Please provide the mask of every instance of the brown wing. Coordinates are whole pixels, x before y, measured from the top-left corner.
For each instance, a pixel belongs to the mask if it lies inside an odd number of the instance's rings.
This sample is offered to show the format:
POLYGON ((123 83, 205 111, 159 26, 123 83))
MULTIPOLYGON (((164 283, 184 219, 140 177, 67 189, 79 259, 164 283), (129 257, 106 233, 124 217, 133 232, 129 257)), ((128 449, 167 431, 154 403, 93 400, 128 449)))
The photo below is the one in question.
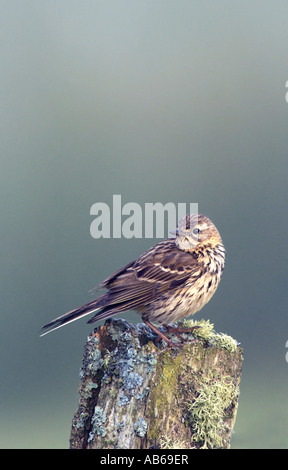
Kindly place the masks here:
POLYGON ((108 292, 98 299, 97 305, 101 308, 101 312, 98 313, 91 319, 95 321, 100 319, 101 313, 115 313, 135 308, 139 308, 150 302, 154 299, 160 296, 163 292, 174 289, 184 283, 190 276, 200 274, 199 266, 191 254, 178 249, 173 239, 169 239, 157 245, 145 253, 139 258, 103 281, 102 286, 107 288, 108 292))
POLYGON ((200 273, 199 265, 190 253, 179 250, 175 244, 174 238, 162 242, 149 250, 141 256, 137 260, 133 261, 110 276, 97 286, 96 289, 105 287, 109 291, 89 303, 67 313, 51 321, 42 328, 44 334, 89 314, 96 310, 96 313, 89 322, 90 323, 100 320, 130 309, 139 309, 152 301, 158 297, 164 292, 174 289, 184 283, 190 276, 197 277, 200 273))

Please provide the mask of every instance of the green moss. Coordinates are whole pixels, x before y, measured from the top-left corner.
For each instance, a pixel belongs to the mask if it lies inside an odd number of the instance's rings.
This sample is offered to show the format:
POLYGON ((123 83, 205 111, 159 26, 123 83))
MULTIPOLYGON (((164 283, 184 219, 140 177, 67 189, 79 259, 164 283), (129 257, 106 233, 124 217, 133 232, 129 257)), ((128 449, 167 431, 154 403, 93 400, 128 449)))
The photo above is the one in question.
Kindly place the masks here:
POLYGON ((105 351, 102 361, 102 366, 105 368, 103 369, 107 369, 112 358, 111 352, 106 348, 105 351))
POLYGON ((220 448, 225 446, 221 434, 225 432, 225 422, 223 419, 228 408, 237 397, 238 392, 231 377, 226 377, 220 381, 215 380, 210 380, 204 379, 201 390, 198 396, 187 408, 188 423, 191 428, 193 436, 193 441, 199 448, 220 448))
POLYGON ((237 341, 230 336, 226 334, 222 333, 216 333, 214 329, 214 325, 208 320, 203 320, 203 319, 199 321, 191 319, 185 319, 178 323, 180 324, 178 325, 184 328, 190 328, 196 326, 200 327, 194 330, 193 331, 193 337, 202 342, 209 342, 210 344, 214 344, 222 348, 226 349, 230 352, 235 352, 237 348, 237 341))
POLYGON ((237 349, 238 344, 237 341, 230 336, 226 334, 222 333, 218 333, 220 334, 216 334, 213 339, 213 344, 225 349, 231 353, 235 352, 237 349))
POLYGON ((162 417, 169 408, 168 404, 175 399, 179 374, 183 361, 182 353, 175 356, 169 351, 164 350, 158 357, 156 375, 158 378, 151 388, 149 398, 149 405, 146 411, 147 420, 151 425, 149 429, 149 441, 159 442, 159 440, 164 431, 162 429, 158 424, 157 416, 162 417))
POLYGON ((160 445, 161 449, 185 449, 186 447, 185 441, 182 441, 178 439, 174 440, 170 439, 165 436, 164 436, 160 438, 160 445))
POLYGON ((211 340, 214 335, 215 335, 214 326, 209 320, 203 320, 203 319, 198 321, 191 319, 183 319, 178 325, 184 328, 192 328, 196 326, 200 327, 194 330, 193 331, 193 336, 197 339, 201 341, 207 341, 211 340))
POLYGON ((182 349, 173 352, 169 349, 161 351, 157 357, 157 367, 156 371, 157 383, 152 383, 145 415, 149 424, 147 434, 147 439, 150 445, 159 445, 163 448, 186 448, 182 442, 189 443, 192 435, 191 447, 204 448, 220 448, 229 446, 229 442, 225 442, 225 436, 229 435, 228 428, 234 415, 239 389, 237 383, 237 379, 234 375, 230 376, 230 362, 234 363, 235 358, 231 358, 230 353, 234 355, 237 351, 237 342, 230 336, 214 332, 214 325, 208 321, 202 320, 197 322, 190 320, 181 323, 178 327, 189 328, 196 326, 201 326, 192 333, 182 333, 187 342, 182 349), (177 430, 179 419, 184 421, 181 435, 177 435, 177 430), (192 335, 199 341, 193 342, 188 342, 192 335), (182 411, 178 409, 177 403, 182 403, 182 411), (169 428, 162 427, 164 421, 169 428), (171 426, 174 430, 171 434, 171 426))

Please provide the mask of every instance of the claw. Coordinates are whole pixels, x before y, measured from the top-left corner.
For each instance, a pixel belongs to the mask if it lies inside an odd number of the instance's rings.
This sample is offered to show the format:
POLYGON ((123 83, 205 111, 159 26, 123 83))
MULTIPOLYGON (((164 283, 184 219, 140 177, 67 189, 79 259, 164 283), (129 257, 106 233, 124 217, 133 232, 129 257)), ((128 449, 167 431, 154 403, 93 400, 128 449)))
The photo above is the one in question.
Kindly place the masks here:
POLYGON ((200 326, 194 326, 189 328, 173 327, 172 326, 167 324, 163 324, 163 325, 169 333, 171 332, 177 336, 180 339, 181 343, 184 343, 188 340, 186 340, 179 334, 181 333, 190 332, 194 330, 195 329, 200 328, 200 326))
MULTIPOLYGON (((168 347, 182 347, 187 340, 183 339, 180 333, 193 331, 195 329, 200 328, 200 326, 195 326, 188 328, 181 328, 173 327, 167 324, 163 324, 169 334, 171 332, 174 334, 180 339, 181 343, 176 343, 172 341, 164 334, 157 328, 147 320, 143 320, 158 336, 158 341, 159 341, 161 337, 168 345, 168 347)), ((194 341, 196 340, 191 340, 194 341)))

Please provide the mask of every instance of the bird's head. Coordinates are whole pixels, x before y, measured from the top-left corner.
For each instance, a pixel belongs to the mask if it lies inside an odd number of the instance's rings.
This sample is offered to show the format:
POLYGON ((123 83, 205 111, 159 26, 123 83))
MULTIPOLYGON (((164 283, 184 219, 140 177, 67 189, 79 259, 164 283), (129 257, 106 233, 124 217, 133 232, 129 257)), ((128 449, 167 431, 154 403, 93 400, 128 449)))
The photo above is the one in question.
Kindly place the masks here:
POLYGON ((179 249, 186 251, 191 251, 198 247, 209 245, 212 247, 222 243, 220 235, 217 229, 214 225, 209 218, 201 214, 189 214, 180 220, 174 233, 176 235, 175 242, 179 249))

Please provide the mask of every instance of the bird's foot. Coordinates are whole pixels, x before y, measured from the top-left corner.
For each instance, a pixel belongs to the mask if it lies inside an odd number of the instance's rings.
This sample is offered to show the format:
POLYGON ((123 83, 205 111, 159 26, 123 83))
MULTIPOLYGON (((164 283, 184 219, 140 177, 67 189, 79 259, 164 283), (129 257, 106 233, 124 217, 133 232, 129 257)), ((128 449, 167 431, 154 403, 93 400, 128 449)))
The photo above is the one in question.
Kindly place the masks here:
MULTIPOLYGON (((167 343, 168 347, 174 347, 180 348, 178 347, 183 347, 186 341, 180 334, 181 333, 190 332, 194 330, 195 329, 200 328, 200 326, 196 326, 188 328, 181 328, 173 327, 167 324, 163 324, 163 325, 166 329, 168 333, 173 333, 179 340, 180 338, 180 343, 178 342, 174 342, 168 338, 168 337, 152 324, 149 321, 145 320, 144 321, 158 336, 157 340, 160 341, 160 339, 162 339, 167 343)), ((198 340, 194 339, 191 341, 190 339, 190 342, 198 340)))
MULTIPOLYGON (((200 326, 195 326, 187 328, 175 327, 172 326, 167 324, 163 324, 163 325, 166 329, 168 333, 172 333, 176 335, 180 340, 183 345, 187 340, 183 338, 180 334, 181 333, 187 333, 191 332, 196 329, 200 328, 200 326)), ((190 342, 192 341, 196 341, 196 339, 192 339, 194 340, 190 340, 190 342)))

